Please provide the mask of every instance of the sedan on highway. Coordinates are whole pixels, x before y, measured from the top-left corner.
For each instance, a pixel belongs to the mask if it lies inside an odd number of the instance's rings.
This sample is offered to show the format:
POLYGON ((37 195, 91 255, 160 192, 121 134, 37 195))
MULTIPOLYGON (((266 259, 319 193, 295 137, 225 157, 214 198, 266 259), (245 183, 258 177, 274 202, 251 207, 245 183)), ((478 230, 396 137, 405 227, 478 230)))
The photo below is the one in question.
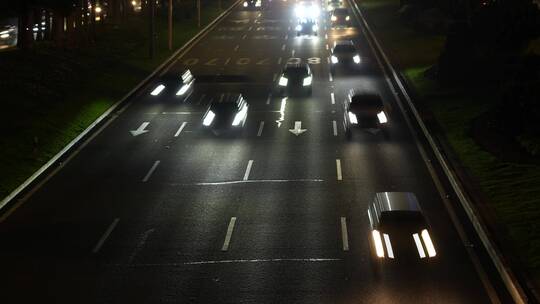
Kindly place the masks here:
POLYGON ((388 138, 389 136, 387 128, 389 123, 387 115, 387 111, 380 95, 372 93, 367 93, 351 88, 344 103, 344 124, 345 134, 348 140, 352 137, 352 129, 360 129, 372 131, 372 133, 382 132, 384 137, 388 138))
POLYGON ((429 232, 429 227, 414 193, 406 192, 381 192, 376 194, 367 211, 371 229, 370 242, 373 253, 373 260, 378 264, 383 262, 388 263, 396 263, 405 262, 404 265, 417 261, 425 262, 436 257, 437 253, 429 232))
POLYGON ((214 97, 203 116, 202 124, 203 128, 211 131, 216 135, 232 132, 239 131, 243 128, 247 119, 248 111, 248 105, 242 94, 236 93, 224 93, 214 97))
POLYGON ((361 58, 358 50, 355 46, 353 42, 349 40, 339 40, 334 43, 334 46, 331 50, 331 72, 334 74, 337 67, 350 68, 357 68, 361 62, 361 58))
POLYGON ((253 9, 260 8, 262 4, 261 0, 245 0, 243 3, 243 7, 247 9, 253 9))
POLYGON ((317 36, 319 28, 317 23, 315 19, 301 19, 295 28, 296 34, 297 36, 306 35, 310 36, 312 35, 317 36))
POLYGON ((306 95, 311 95, 312 89, 312 84, 313 76, 310 68, 307 63, 287 63, 280 75, 278 84, 278 88, 280 95, 289 94, 293 94, 298 92, 308 94, 306 95))
POLYGON ((351 17, 348 9, 346 8, 337 8, 333 10, 330 18, 331 20, 332 27, 349 27, 351 24, 351 17))
POLYGON ((333 10, 342 6, 343 5, 343 1, 341 0, 328 0, 327 3, 327 10, 328 12, 332 12, 333 10))

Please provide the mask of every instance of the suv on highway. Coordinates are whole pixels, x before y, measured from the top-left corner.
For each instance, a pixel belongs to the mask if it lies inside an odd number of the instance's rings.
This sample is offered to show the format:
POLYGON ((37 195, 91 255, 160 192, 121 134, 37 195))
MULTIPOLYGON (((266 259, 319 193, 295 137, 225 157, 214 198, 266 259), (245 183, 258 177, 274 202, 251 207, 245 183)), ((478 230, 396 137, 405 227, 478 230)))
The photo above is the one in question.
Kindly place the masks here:
POLYGON ((303 35, 307 35, 311 36, 312 35, 317 36, 319 28, 315 19, 300 19, 296 27, 295 26, 296 35, 298 36, 303 35))
POLYGON ((330 18, 331 20, 332 27, 350 27, 351 23, 351 17, 348 8, 337 8, 333 10, 330 18))
POLYGON ((373 252, 373 260, 377 265, 383 261, 387 263, 395 263, 401 261, 412 262, 410 261, 429 260, 436 257, 437 253, 429 232, 429 227, 414 193, 406 192, 382 192, 376 194, 372 202, 369 206, 367 212, 370 224, 370 246, 373 252))
POLYGON ((243 127, 247 119, 248 111, 248 105, 242 94, 236 93, 224 93, 214 97, 203 116, 202 127, 205 129, 211 130, 215 135, 220 135, 227 132, 233 131, 240 131, 243 127))
POLYGON ((310 96, 312 91, 312 84, 313 76, 310 68, 307 63, 288 63, 281 72, 278 83, 278 87, 280 95, 289 94, 293 94, 299 92, 304 93, 310 96))
POLYGON ((387 130, 389 121, 386 113, 387 111, 380 95, 372 93, 365 93, 355 89, 351 89, 348 94, 346 99, 344 102, 344 124, 345 134, 348 140, 352 137, 352 128, 372 130, 380 130, 386 138, 390 137, 387 130))

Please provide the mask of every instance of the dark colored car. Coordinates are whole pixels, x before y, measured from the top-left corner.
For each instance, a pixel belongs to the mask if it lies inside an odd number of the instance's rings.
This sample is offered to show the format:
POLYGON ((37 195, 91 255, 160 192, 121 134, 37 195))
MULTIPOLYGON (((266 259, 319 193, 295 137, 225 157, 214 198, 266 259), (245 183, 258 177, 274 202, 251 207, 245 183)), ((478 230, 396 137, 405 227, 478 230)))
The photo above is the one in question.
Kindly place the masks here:
POLYGON ((333 27, 348 27, 350 26, 352 21, 351 18, 349 11, 347 8, 337 8, 333 10, 330 19, 331 17, 331 23, 333 27))
POLYGON ((260 0, 245 0, 243 3, 243 7, 247 9, 253 9, 260 8, 262 5, 262 1, 260 0))
POLYGON ((355 46, 353 42, 349 40, 343 40, 334 42, 334 46, 331 50, 331 72, 334 73, 337 67, 354 68, 358 67, 361 62, 361 58, 358 50, 355 46))
POLYGON ((310 68, 307 63, 293 64, 289 63, 283 69, 278 82, 278 87, 281 95, 286 94, 284 93, 293 94, 297 92, 302 92, 311 95, 312 89, 312 84, 313 76, 310 68))
POLYGON ((312 35, 317 36, 319 28, 317 23, 315 19, 300 19, 295 29, 297 36, 303 35, 307 35, 311 36, 312 35))
POLYGON ((380 130, 386 139, 389 136, 387 128, 389 123, 385 106, 380 95, 372 93, 364 93, 353 89, 350 90, 344 103, 344 126, 346 136, 349 140, 352 136, 352 129, 370 129, 380 130))
POLYGON ((436 257, 437 253, 429 232, 429 227, 414 193, 408 192, 381 192, 376 194, 372 202, 369 206, 367 212, 370 224, 370 242, 373 253, 372 260, 377 264, 385 263, 396 264, 402 262, 403 266, 408 266, 420 262, 426 262, 436 257))
POLYGON ((214 97, 203 117, 202 124, 203 128, 211 130, 214 134, 219 135, 226 132, 234 131, 238 131, 242 129, 247 119, 248 111, 248 105, 242 94, 236 93, 225 93, 214 97))

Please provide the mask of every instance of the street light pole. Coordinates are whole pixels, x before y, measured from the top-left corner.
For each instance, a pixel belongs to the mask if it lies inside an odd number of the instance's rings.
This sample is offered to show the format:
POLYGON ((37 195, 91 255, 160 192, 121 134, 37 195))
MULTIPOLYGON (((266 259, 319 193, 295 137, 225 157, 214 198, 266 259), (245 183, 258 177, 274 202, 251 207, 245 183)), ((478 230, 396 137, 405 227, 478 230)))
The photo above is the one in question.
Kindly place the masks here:
POLYGON ((172 51, 173 29, 173 21, 172 16, 173 18, 173 13, 172 0, 169 0, 168 7, 168 15, 169 33, 169 37, 168 41, 169 51, 172 51))

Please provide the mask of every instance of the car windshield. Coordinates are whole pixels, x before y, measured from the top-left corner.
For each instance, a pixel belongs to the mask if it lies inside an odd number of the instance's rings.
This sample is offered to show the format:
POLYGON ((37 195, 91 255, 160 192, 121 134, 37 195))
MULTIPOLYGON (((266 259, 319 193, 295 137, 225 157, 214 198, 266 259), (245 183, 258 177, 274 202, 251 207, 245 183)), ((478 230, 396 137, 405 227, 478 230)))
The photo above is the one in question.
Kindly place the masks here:
POLYGON ((382 101, 378 95, 370 94, 363 94, 361 95, 355 95, 351 98, 350 109, 354 111, 354 110, 359 111, 366 111, 371 110, 378 111, 383 110, 384 106, 382 101))
POLYGON ((284 73, 286 76, 287 77, 303 77, 308 75, 307 68, 305 67, 287 67, 284 72, 284 73))
POLYGON ((213 103, 210 108, 213 112, 217 114, 219 113, 224 114, 234 112, 238 111, 237 110, 236 104, 228 102, 230 103, 213 103))
POLYGON ((387 231, 411 231, 415 232, 422 229, 426 227, 426 224, 424 218, 420 212, 414 211, 407 211, 401 210, 399 211, 386 211, 381 213, 380 220, 380 229, 387 231))
POLYGON ((355 47, 352 45, 340 44, 342 45, 336 45, 334 48, 334 53, 352 53, 356 51, 355 47))
POLYGON ((334 10, 333 14, 336 15, 342 16, 347 15, 348 15, 348 10, 344 8, 338 8, 334 10))

